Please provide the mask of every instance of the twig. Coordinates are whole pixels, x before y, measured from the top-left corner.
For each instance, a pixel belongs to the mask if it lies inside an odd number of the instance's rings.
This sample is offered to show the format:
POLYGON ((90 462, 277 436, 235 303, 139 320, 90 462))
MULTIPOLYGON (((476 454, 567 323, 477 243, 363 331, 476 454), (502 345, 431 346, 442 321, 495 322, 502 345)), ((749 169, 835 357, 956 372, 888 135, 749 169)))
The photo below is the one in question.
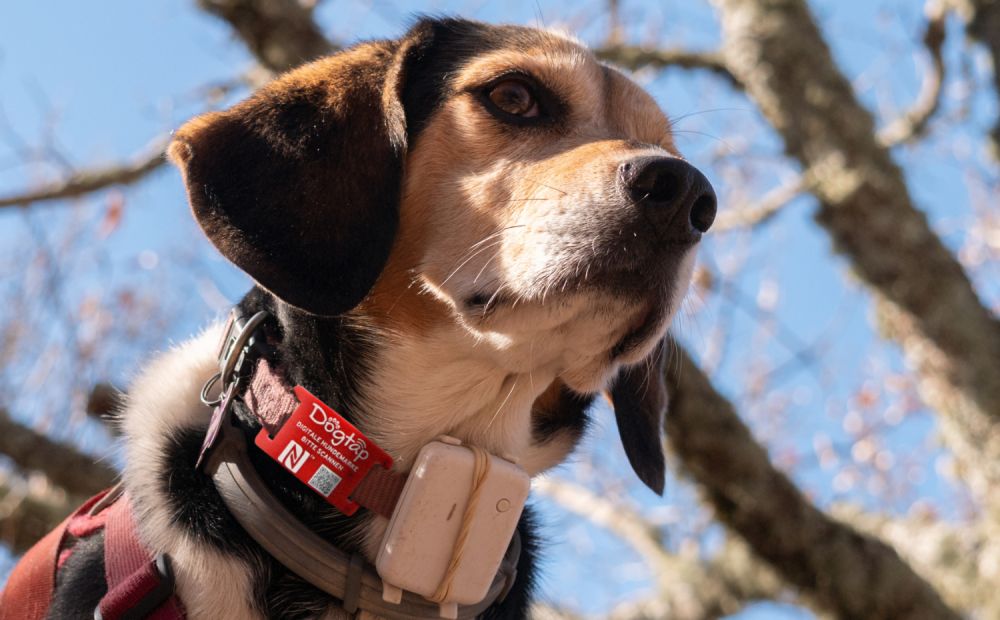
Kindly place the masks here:
POLYGON ((79 171, 65 179, 49 184, 37 189, 7 196, 0 196, 0 207, 28 206, 35 203, 76 197, 117 185, 126 185, 136 183, 165 164, 164 151, 167 141, 167 137, 158 137, 129 162, 79 171))
POLYGON ((609 32, 606 43, 610 46, 617 46, 621 44, 624 39, 624 30, 621 19, 620 0, 608 0, 609 32))
POLYGON ((758 226, 768 222, 775 216, 791 201, 811 188, 813 182, 804 174, 771 190, 753 205, 721 212, 712 227, 713 233, 758 226))
POLYGON ((702 52, 674 49, 664 49, 651 47, 624 45, 609 45, 593 49, 597 57, 634 71, 646 67, 661 69, 669 67, 677 67, 689 69, 702 69, 710 71, 724 78, 737 89, 741 89, 742 85, 730 71, 721 54, 714 52, 702 52))
POLYGON ((584 517, 589 521, 607 529, 629 544, 649 565, 658 579, 674 579, 675 564, 662 545, 656 529, 631 510, 617 503, 613 503, 582 486, 549 477, 535 479, 532 486, 533 491, 550 498, 564 508, 584 517))
POLYGON ((924 77, 919 94, 909 110, 883 128, 878 133, 878 139, 884 145, 889 147, 908 142, 919 137, 925 132, 930 121, 940 107, 941 98, 946 71, 943 56, 943 47, 946 32, 945 23, 947 12, 941 4, 933 1, 928 3, 928 19, 922 42, 929 55, 932 64, 924 77))
POLYGON ((697 553, 673 553, 662 544, 659 531, 639 514, 584 487, 564 480, 547 477, 533 481, 533 491, 548 497, 562 507, 615 534, 632 547, 648 564, 657 587, 656 595, 652 598, 630 602, 617 608, 609 617, 618 620, 665 617, 680 620, 705 620, 735 613, 749 602, 762 599, 775 600, 782 598, 783 585, 776 575, 750 554, 746 546, 730 538, 711 558, 703 558, 697 553))

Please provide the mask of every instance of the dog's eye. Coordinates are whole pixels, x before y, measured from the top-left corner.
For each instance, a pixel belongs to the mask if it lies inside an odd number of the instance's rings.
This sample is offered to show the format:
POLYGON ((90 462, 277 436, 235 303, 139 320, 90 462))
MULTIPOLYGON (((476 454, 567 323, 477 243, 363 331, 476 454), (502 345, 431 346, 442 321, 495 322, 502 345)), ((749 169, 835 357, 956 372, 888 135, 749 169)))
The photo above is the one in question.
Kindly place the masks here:
POLYGON ((522 118, 534 118, 540 116, 540 109, 536 98, 530 87, 521 80, 507 79, 492 86, 486 93, 489 100, 502 112, 522 118))

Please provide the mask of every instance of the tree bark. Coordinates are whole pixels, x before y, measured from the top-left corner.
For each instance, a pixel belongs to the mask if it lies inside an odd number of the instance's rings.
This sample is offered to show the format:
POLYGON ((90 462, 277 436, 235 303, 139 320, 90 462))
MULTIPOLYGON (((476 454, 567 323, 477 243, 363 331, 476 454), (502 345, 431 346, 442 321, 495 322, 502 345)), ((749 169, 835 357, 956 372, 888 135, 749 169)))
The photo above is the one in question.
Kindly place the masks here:
POLYGON ((683 349, 677 349, 677 365, 668 371, 670 401, 665 425, 669 447, 678 458, 683 470, 694 479, 718 519, 745 540, 755 553, 770 564, 787 582, 796 586, 806 596, 841 617, 875 619, 959 618, 941 599, 937 592, 908 566, 891 547, 825 515, 812 505, 785 475, 774 468, 767 455, 736 414, 733 405, 720 395, 683 349))
POLYGON ((990 490, 1000 488, 1000 341, 1000 323, 980 301, 962 267, 928 225, 925 215, 915 207, 901 172, 877 138, 873 117, 858 101, 847 79, 840 73, 805 3, 801 0, 714 0, 722 15, 723 50, 728 66, 784 140, 786 150, 815 181, 811 189, 820 203, 816 219, 875 297, 882 331, 900 343, 905 354, 919 371, 922 398, 942 415, 942 430, 961 463, 967 481, 981 500, 989 501, 990 490))
POLYGON ((93 457, 82 453, 72 446, 54 441, 17 422, 13 421, 5 411, 0 408, 0 453, 8 457, 22 470, 30 470, 42 473, 55 485, 64 488, 68 494, 86 497, 94 494, 114 484, 117 474, 115 469, 105 464, 96 462, 93 457))
POLYGON ((0 542, 8 546, 13 554, 21 554, 59 524, 78 504, 77 500, 64 494, 43 489, 32 489, 32 485, 23 480, 17 480, 5 475, 0 475, 0 542))
POLYGON ((325 37, 313 18, 312 11, 297 0, 198 0, 199 6, 206 11, 228 22, 261 65, 276 74, 332 52, 336 49, 325 37))

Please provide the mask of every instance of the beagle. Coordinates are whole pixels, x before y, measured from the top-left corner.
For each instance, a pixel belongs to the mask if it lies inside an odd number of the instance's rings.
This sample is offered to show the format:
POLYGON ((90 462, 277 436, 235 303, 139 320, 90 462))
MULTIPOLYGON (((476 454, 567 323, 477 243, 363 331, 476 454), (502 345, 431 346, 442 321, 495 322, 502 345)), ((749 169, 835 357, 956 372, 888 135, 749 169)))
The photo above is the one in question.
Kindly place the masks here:
MULTIPOLYGON (((345 417, 393 458, 395 471, 408 471, 422 446, 445 433, 498 455, 510 455, 533 477, 564 461, 584 433, 593 396, 608 390, 627 457, 642 482, 662 493, 663 337, 689 283, 697 243, 716 217, 716 196, 704 175, 680 158, 669 122, 651 97, 616 69, 601 63, 578 41, 548 31, 451 19, 423 19, 398 40, 366 42, 283 75, 240 104, 193 119, 176 132, 168 156, 181 170, 195 218, 216 248, 257 283, 238 306, 244 316, 267 310, 273 357, 290 385, 302 385, 345 417)), ((126 458, 123 480, 143 544, 172 558, 178 595, 189 618, 346 618, 338 601, 310 585, 267 553, 232 518, 208 475, 194 467, 212 412, 199 401, 199 390, 215 370, 219 325, 149 362, 131 387, 120 417, 126 458)), ((249 457, 273 494, 307 527, 338 548, 374 559, 386 520, 364 511, 347 518, 258 450, 249 457)), ((59 577, 52 617, 89 617, 104 591, 100 534, 79 541, 59 577)), ((533 588, 538 543, 527 509, 518 525, 522 549, 512 590, 483 617, 524 618, 533 588)), ((251 438, 260 424, 239 401, 233 408, 235 422, 251 438)))

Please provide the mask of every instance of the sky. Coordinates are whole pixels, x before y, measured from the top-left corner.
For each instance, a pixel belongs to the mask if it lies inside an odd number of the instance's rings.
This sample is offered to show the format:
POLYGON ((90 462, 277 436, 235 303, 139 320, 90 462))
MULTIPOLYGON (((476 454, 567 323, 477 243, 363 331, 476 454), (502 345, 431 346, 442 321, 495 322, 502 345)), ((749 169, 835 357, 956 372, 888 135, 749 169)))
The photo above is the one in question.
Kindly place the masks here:
MULTIPOLYGON (((881 342, 872 326, 872 305, 811 218, 815 204, 807 197, 793 200, 773 222, 757 232, 722 235, 703 244, 700 260, 716 273, 733 275, 732 287, 704 302, 692 296, 674 330, 697 357, 712 360, 715 384, 736 401, 752 428, 802 487, 823 506, 843 499, 900 514, 912 508, 915 496, 930 502, 943 514, 957 518, 958 494, 942 473, 931 414, 918 408, 898 420, 889 414, 891 400, 874 405, 886 420, 881 447, 913 489, 897 498, 845 478, 841 468, 825 466, 817 456, 817 441, 851 449, 851 426, 863 413, 853 402, 858 389, 906 370, 896 348, 881 342), (766 399, 746 390, 762 360, 777 367, 766 399), (725 355, 718 355, 718 325, 727 325, 725 355), (817 361, 795 364, 797 351, 814 350, 817 361)), ((225 25, 196 10, 193 2, 107 0, 97 3, 6 2, 0 10, 0 196, 79 167, 126 159, 207 107, 206 87, 227 83, 251 65, 251 58, 225 25), (42 157, 62 163, 24 163, 42 157)), ((167 167, 123 194, 125 216, 113 234, 94 237, 100 252, 64 269, 68 299, 125 286, 166 286, 183 293, 163 309, 162 341, 180 341, 226 311, 249 283, 210 248, 189 216, 179 174, 167 167)), ((792 178, 798 170, 781 155, 781 144, 751 103, 712 76, 670 71, 635 75, 677 123, 678 147, 710 177, 719 192, 723 210, 792 178)), ((921 32, 921 3, 903 1, 827 0, 812 4, 837 59, 867 105, 885 120, 904 108, 919 90, 922 57, 914 51, 921 32)), ((969 175, 982 162, 980 137, 997 104, 988 94, 962 91, 964 81, 949 82, 948 129, 917 147, 896 150, 916 201, 952 249, 965 242, 977 185, 969 175)), ((574 5, 546 1, 401 3, 376 0, 368 3, 325 2, 316 15, 330 37, 341 43, 402 34, 416 13, 458 14, 479 19, 566 28, 587 42, 598 43, 608 34, 603 3, 574 5)), ((649 589, 640 562, 620 542, 545 504, 545 532, 554 540, 543 583, 543 597, 597 613, 649 589), (612 577, 605 574, 608 563, 619 564, 612 577)), ((720 39, 716 17, 708 4, 675 1, 622 1, 628 41, 712 50, 720 39)), ((100 218, 116 193, 104 192, 81 201, 0 213, 0 244, 9 248, 50 240, 69 218, 100 218)), ((662 520, 672 536, 702 535, 703 518, 686 483, 672 479, 663 500, 624 480, 626 500, 662 520)), ((602 411, 585 449, 558 473, 600 486, 630 476, 619 449, 605 455, 599 447, 616 441, 608 412, 602 411)), ((951 20, 946 51, 948 63, 982 81, 984 61, 961 44, 960 25, 951 20)), ((54 431, 75 438, 96 454, 105 454, 109 437, 86 422, 54 431)), ((761 603, 739 613, 736 618, 802 618, 811 616, 789 606, 761 603)), ((16 281, 27 267, 9 253, 0 259, 0 288, 16 281)), ((116 382, 125 382, 144 354, 130 351, 111 365, 116 382)), ((976 272, 983 296, 995 303, 1000 293, 996 269, 976 272)), ((37 407, 37 397, 13 392, 1 396, 27 419, 37 407)), ((39 336, 55 340, 71 336, 55 326, 39 336)))

